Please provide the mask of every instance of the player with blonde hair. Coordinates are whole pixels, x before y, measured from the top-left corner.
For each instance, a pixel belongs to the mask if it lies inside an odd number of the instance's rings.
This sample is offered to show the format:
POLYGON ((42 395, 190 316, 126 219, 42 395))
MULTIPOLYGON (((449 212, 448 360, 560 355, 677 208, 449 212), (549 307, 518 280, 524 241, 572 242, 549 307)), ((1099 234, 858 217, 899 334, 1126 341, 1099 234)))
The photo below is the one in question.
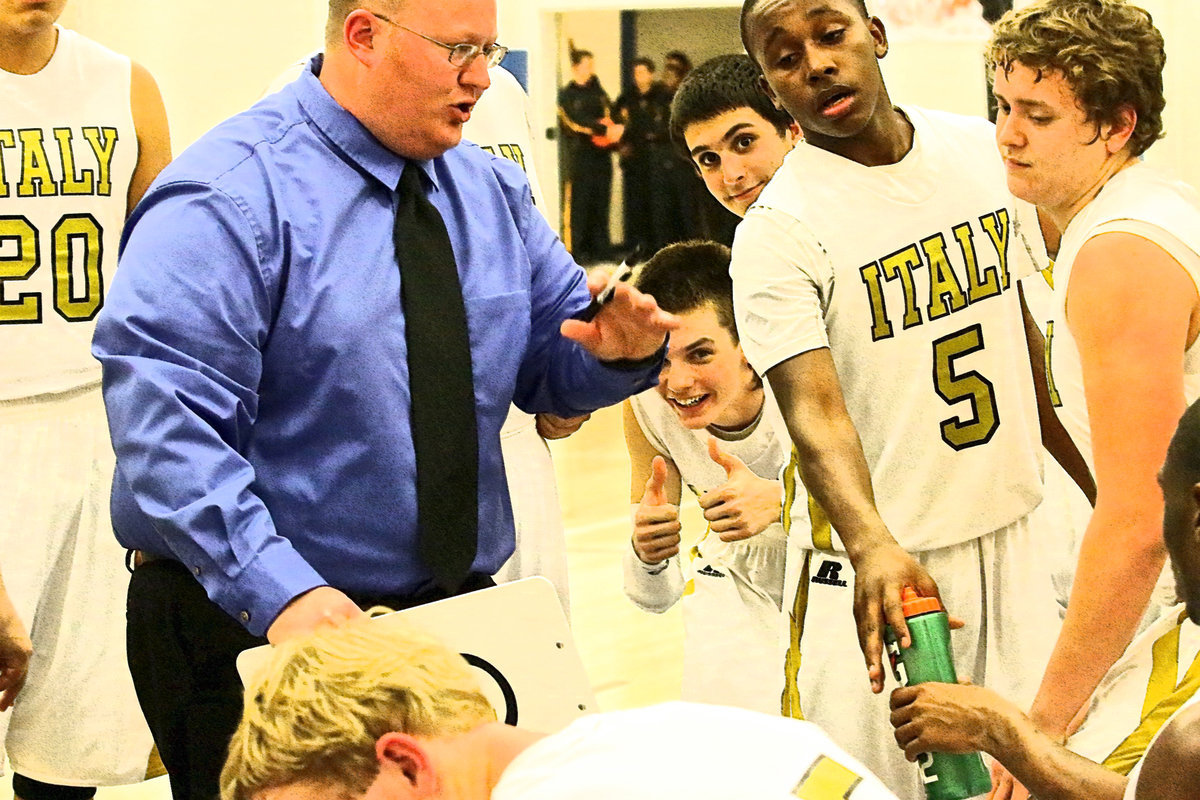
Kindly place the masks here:
POLYGON ((243 717, 233 737, 220 782, 221 800, 297 800, 373 798, 439 800, 607 800, 616 796, 632 800, 712 800, 743 797, 816 797, 818 791, 853 800, 895 800, 894 795, 812 724, 735 709, 676 703, 629 711, 586 715, 552 736, 499 723, 466 662, 425 633, 399 624, 356 622, 338 629, 325 629, 286 641, 248 687, 243 717), (661 763, 684 763, 719 740, 722 757, 703 770, 663 770, 661 763))

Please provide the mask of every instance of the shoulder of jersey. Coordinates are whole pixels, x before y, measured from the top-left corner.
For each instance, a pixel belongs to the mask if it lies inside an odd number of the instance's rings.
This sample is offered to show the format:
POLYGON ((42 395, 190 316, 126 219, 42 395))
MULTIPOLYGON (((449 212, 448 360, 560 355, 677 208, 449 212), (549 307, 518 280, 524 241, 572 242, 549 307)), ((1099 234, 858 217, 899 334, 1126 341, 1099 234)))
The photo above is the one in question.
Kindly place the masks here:
POLYGON ((129 57, 117 52, 94 40, 74 30, 60 27, 60 43, 84 51, 90 51, 90 54, 123 61, 130 61, 129 57))
POLYGON ((751 209, 786 209, 793 214, 801 213, 808 203, 815 201, 814 194, 824 194, 838 185, 838 174, 850 168, 853 163, 800 140, 785 157, 775 174, 755 202, 751 209))

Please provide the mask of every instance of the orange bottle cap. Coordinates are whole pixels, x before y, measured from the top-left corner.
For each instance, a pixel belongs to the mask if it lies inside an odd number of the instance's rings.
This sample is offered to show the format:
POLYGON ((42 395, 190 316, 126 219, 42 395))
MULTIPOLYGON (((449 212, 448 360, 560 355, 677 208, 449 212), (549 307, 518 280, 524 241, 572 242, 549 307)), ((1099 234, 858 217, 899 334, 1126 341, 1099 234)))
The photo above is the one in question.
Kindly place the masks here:
POLYGON ((938 598, 934 597, 924 597, 918 594, 917 590, 911 586, 904 586, 902 592, 902 610, 905 617, 912 617, 922 614, 933 612, 940 612, 944 610, 938 598))

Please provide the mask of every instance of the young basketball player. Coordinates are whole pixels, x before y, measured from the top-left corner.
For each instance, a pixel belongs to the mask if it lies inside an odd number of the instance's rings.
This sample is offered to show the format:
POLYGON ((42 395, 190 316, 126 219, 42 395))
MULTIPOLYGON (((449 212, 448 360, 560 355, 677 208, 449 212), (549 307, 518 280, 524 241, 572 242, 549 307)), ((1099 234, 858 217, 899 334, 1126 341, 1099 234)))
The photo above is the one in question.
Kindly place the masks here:
POLYGON ((787 113, 776 107, 760 86, 760 75, 752 60, 746 55, 722 55, 705 62, 688 74, 680 86, 672 102, 671 119, 672 137, 690 161, 714 198, 739 217, 743 217, 799 138, 799 128, 787 113))
POLYGON ((740 349, 734 324, 728 248, 710 241, 674 244, 658 252, 639 272, 635 284, 682 320, 682 326, 673 333, 658 386, 626 401, 624 412, 625 435, 631 463, 632 545, 625 557, 626 594, 641 608, 662 613, 683 597, 685 635, 682 698, 688 700, 739 706, 772 713, 779 713, 778 624, 784 576, 785 538, 780 521, 782 491, 778 476, 787 459, 788 448, 774 400, 748 365, 740 349), (686 580, 679 553, 681 537, 679 507, 684 489, 698 497, 710 528, 692 549, 686 580))
POLYGON ((0 486, 0 558, 17 620, 31 633, 33 654, 24 686, 9 684, 12 712, 0 718, 0 736, 14 769, 13 792, 24 800, 69 800, 93 796, 96 786, 138 781, 145 775, 151 743, 126 666, 124 630, 126 573, 123 552, 113 536, 108 511, 114 459, 100 395, 100 368, 88 351, 95 319, 106 298, 126 217, 170 156, 166 116, 155 82, 145 68, 55 23, 67 0, 0 2, 0 279, 0 443, 9 472, 0 486))
POLYGON ((773 388, 796 449, 795 468, 814 497, 796 493, 793 509, 813 509, 809 531, 793 524, 788 536, 804 550, 789 562, 787 597, 793 619, 788 685, 803 713, 863 760, 903 798, 923 796, 917 772, 899 750, 881 745, 890 734, 887 705, 850 666, 865 651, 874 690, 883 688, 878 643, 885 615, 903 640, 905 630, 896 610, 900 584, 914 584, 926 595, 940 588, 947 609, 966 623, 952 640, 958 669, 1012 697, 1030 699, 1058 627, 1049 571, 1039 554, 1048 532, 1036 529, 1031 514, 1041 501, 1039 416, 1016 279, 1028 268, 1019 258, 1011 204, 989 122, 892 104, 877 62, 889 51, 885 27, 857 0, 748 0, 743 8, 742 37, 776 101, 798 121, 806 139, 795 147, 738 228, 732 271, 739 332, 748 360, 773 388))
MULTIPOLYGON (((1164 47, 1147 11, 1118 0, 1052 0, 1006 16, 996 27, 989 53, 999 105, 997 139, 1013 194, 1036 204, 1062 236, 1055 269, 1048 365, 1055 409, 1096 479, 1097 502, 1081 543, 1075 583, 1061 634, 1030 714, 1048 735, 1061 738, 1109 666, 1121 655, 1152 600, 1165 555, 1158 533, 1163 518, 1154 477, 1175 424, 1187 403, 1200 395, 1200 363, 1196 343, 1200 329, 1200 200, 1193 189, 1143 164, 1139 157, 1162 133, 1164 47), (1098 586, 1122 586, 1120 593, 1093 591, 1098 586)), ((1173 588, 1165 581, 1160 594, 1173 599, 1173 588)))
POLYGON ((412 800, 723 800, 734 798, 844 798, 848 800, 896 800, 884 785, 815 726, 800 721, 710 705, 669 703, 642 709, 587 715, 551 735, 501 724, 479 686, 476 671, 459 655, 417 630, 357 623, 285 642, 248 692, 242 720, 233 738, 221 780, 221 800, 292 800, 389 798, 412 800))

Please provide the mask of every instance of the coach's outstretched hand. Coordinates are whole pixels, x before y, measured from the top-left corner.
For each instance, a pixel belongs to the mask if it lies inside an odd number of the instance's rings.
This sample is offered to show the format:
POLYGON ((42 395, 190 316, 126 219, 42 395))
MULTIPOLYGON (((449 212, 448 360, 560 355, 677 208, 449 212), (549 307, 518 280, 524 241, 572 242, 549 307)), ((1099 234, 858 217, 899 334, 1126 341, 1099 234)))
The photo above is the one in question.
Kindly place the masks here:
POLYGON ((940 597, 937 584, 924 568, 894 541, 878 543, 850 556, 855 572, 854 590, 855 596, 855 615, 860 646, 864 655, 873 692, 880 693, 884 685, 884 670, 882 658, 884 626, 890 623, 903 649, 911 646, 911 639, 901 605, 901 595, 904 586, 913 586, 923 597, 940 597))
MULTIPOLYGON (((649 358, 662 346, 668 332, 679 326, 680 322, 676 316, 660 309, 653 297, 639 291, 625 282, 617 284, 611 299, 590 322, 571 319, 565 320, 560 327, 562 335, 577 342, 601 361, 638 361, 649 358)), ((605 288, 611 271, 607 269, 595 269, 588 276, 588 288, 594 298, 605 288)))

